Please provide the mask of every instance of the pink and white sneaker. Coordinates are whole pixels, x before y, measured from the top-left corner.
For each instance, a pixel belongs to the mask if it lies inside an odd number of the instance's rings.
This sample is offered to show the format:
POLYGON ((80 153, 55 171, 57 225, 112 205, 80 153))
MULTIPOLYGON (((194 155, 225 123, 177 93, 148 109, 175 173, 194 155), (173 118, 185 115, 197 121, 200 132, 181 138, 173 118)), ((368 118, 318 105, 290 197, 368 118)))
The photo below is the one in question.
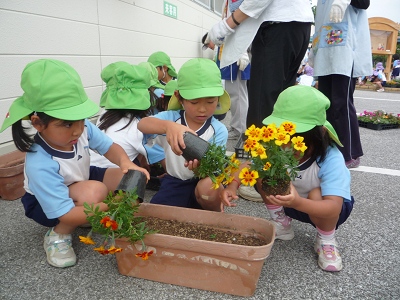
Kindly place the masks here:
POLYGON ((331 240, 322 240, 318 234, 315 242, 314 249, 318 255, 318 264, 321 269, 325 271, 332 272, 336 272, 342 270, 342 260, 337 247, 337 243, 335 239, 331 240))

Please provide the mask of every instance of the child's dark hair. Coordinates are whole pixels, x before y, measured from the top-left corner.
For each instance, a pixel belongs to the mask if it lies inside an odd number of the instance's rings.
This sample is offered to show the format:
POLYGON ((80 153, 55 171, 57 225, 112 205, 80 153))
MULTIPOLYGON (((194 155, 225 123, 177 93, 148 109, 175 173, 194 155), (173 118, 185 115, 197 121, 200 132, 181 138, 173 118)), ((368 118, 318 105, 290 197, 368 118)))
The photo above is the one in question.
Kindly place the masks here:
POLYGON ((320 163, 324 161, 326 157, 328 147, 334 143, 330 137, 328 131, 322 126, 315 126, 314 128, 306 132, 296 134, 296 135, 304 137, 304 142, 308 148, 312 153, 310 159, 315 161, 319 157, 317 163, 320 163))
POLYGON ((393 55, 393 60, 398 60, 400 56, 399 57, 399 53, 398 55, 397 53, 393 55))
MULTIPOLYGON (((14 143, 17 149, 23 152, 32 152, 31 147, 34 142, 34 136, 33 134, 29 134, 27 133, 28 127, 23 126, 22 121, 23 120, 18 121, 12 125, 12 135, 14 143)), ((47 126, 51 121, 57 119, 42 112, 34 112, 29 115, 29 120, 32 115, 36 114, 40 119, 41 124, 47 126)))
POLYGON ((117 130, 119 131, 124 129, 128 127, 136 117, 137 118, 139 119, 148 116, 148 113, 149 109, 145 110, 123 109, 108 109, 100 118, 100 123, 98 126, 100 130, 104 130, 105 131, 114 124, 118 122, 120 119, 125 118, 129 118, 129 122, 123 127, 117 130))

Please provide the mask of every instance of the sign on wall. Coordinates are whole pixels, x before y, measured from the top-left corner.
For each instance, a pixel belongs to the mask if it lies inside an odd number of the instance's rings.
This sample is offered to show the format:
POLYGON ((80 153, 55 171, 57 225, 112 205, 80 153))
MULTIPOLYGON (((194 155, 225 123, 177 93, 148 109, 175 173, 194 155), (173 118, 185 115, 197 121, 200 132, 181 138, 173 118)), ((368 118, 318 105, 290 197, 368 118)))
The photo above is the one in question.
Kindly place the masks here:
POLYGON ((164 1, 164 15, 177 19, 177 6, 174 5, 168 2, 164 1))

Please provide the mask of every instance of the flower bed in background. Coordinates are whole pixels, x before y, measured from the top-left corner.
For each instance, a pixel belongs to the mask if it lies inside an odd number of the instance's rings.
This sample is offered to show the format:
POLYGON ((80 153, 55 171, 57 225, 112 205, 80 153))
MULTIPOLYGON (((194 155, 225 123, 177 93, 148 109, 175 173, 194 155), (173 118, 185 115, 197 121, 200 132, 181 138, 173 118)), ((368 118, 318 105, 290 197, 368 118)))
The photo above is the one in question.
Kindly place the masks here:
POLYGON ((382 110, 378 110, 371 112, 365 111, 359 114, 358 119, 359 126, 362 127, 375 130, 379 130, 392 129, 399 128, 400 124, 400 114, 387 113, 382 110))

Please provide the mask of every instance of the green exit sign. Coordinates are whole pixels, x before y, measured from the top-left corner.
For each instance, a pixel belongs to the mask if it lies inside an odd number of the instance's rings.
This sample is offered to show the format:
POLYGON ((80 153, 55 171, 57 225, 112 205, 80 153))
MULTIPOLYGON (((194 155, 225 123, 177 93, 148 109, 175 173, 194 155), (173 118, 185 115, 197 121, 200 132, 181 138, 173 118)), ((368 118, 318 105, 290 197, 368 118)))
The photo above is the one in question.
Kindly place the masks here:
POLYGON ((177 19, 177 6, 174 5, 168 2, 164 1, 164 15, 177 19))

